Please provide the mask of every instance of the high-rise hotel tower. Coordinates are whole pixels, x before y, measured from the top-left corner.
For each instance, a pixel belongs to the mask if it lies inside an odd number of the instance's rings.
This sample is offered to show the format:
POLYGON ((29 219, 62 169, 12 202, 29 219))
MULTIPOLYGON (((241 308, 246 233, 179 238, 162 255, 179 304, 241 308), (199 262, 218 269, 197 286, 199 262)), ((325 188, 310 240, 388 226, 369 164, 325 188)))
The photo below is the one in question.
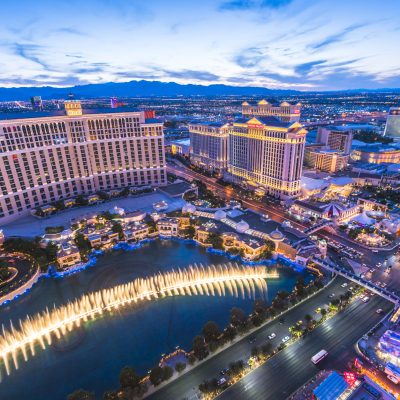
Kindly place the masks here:
POLYGON ((0 222, 5 223, 39 206, 78 195, 119 188, 144 185, 158 186, 166 184, 166 166, 164 150, 163 124, 152 119, 146 119, 144 112, 119 109, 97 110, 87 110, 83 113, 80 102, 65 102, 65 112, 41 112, 0 116, 0 222))
POLYGON ((299 122, 301 106, 299 103, 294 105, 284 102, 277 106, 262 100, 257 105, 251 105, 247 102, 242 103, 242 112, 243 116, 232 123, 217 125, 211 129, 209 124, 191 124, 189 128, 191 136, 191 158, 195 163, 205 166, 213 166, 216 160, 210 148, 223 148, 226 142, 228 151, 218 153, 220 166, 226 165, 225 169, 221 168, 225 174, 225 178, 250 189, 260 189, 273 196, 284 199, 298 196, 300 192, 300 183, 303 162, 306 131, 299 122))

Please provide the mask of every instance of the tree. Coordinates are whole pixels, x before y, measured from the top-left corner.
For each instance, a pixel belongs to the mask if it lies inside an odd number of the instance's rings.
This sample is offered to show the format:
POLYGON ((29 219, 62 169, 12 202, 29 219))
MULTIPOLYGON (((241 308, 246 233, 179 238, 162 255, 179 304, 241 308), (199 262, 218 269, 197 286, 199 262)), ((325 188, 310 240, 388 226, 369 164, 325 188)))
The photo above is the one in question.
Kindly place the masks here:
POLYGON ((67 396, 67 400, 95 400, 94 393, 90 392, 87 391, 82 389, 79 389, 75 391, 67 396))
POLYGON ((308 327, 310 325, 312 320, 313 320, 312 316, 310 314, 306 314, 304 318, 307 324, 308 327))
POLYGON ((246 315, 244 311, 240 308, 235 307, 231 309, 230 316, 230 322, 233 326, 238 327, 238 326, 243 325, 246 320, 246 315))
POLYGON ((251 350, 251 355, 254 357, 258 357, 260 355, 261 351, 261 349, 259 347, 255 346, 253 346, 251 350))
POLYGON ((178 362, 177 364, 176 362, 175 369, 178 373, 179 373, 183 371, 186 367, 186 365, 187 364, 183 363, 178 362))
POLYGON ((111 229, 114 233, 118 233, 119 234, 119 238, 121 241, 124 237, 123 228, 121 224, 117 222, 114 222, 111 229))
POLYGON ((194 365, 194 364, 196 361, 196 357, 193 353, 189 354, 188 359, 189 366, 190 365, 194 365))
POLYGON ((82 233, 77 233, 79 234, 76 234, 74 241, 79 250, 81 254, 81 255, 86 256, 91 250, 91 245, 89 241, 89 240, 86 239, 82 233))
POLYGON ((119 400, 118 392, 114 391, 106 391, 103 395, 102 399, 105 400, 119 400))
POLYGON ((213 321, 209 321, 203 326, 202 333, 206 342, 209 343, 217 340, 220 334, 220 330, 217 324, 213 321))
POLYGON ((198 335, 193 340, 193 351, 195 356, 200 360, 204 359, 208 354, 208 351, 206 347, 204 339, 202 336, 198 335))
POLYGON ((208 243, 211 244, 214 249, 222 250, 223 248, 223 240, 220 234, 215 232, 211 232, 208 237, 208 243))
POLYGON ((229 364, 229 368, 230 372, 234 375, 240 373, 244 368, 244 364, 243 360, 237 360, 239 361, 232 362, 229 364))
POLYGON ((164 373, 163 368, 162 368, 159 366, 155 366, 155 367, 151 369, 149 377, 151 383, 155 386, 159 385, 162 381, 164 376, 164 373))
POLYGON ((235 338, 237 334, 237 330, 236 327, 230 325, 226 327, 223 333, 223 337, 227 340, 231 341, 235 338))
POLYGON ((327 311, 325 308, 321 308, 320 312, 323 319, 326 315, 327 313, 327 311))
POLYGON ((267 355, 271 354, 272 350, 272 344, 269 342, 266 343, 261 346, 261 352, 262 352, 264 356, 269 356, 267 355))
POLYGON ((184 235, 189 238, 192 239, 194 238, 196 231, 194 226, 190 225, 191 226, 186 227, 184 231, 184 235))
POLYGON ((134 369, 128 366, 124 366, 126 367, 122 368, 119 376, 119 380, 121 388, 133 388, 137 386, 139 384, 140 378, 135 372, 134 369))
POLYGON ((171 378, 173 374, 173 368, 169 366, 164 366, 163 369, 163 381, 165 381, 171 378))

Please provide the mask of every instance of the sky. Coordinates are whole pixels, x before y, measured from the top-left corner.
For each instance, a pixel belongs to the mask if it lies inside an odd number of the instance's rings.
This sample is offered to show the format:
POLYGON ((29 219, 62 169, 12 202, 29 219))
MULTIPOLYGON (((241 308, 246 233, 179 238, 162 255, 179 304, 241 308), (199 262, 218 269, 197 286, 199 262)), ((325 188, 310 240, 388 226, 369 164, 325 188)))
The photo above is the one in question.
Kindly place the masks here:
POLYGON ((169 82, 202 84, 206 85, 219 83, 242 86, 260 86, 274 89, 327 90, 366 88, 400 88, 400 0, 144 0, 70 0, 66 1, 46 0, 0 1, 0 87, 37 86, 68 86, 92 83, 119 82, 142 79, 169 82))

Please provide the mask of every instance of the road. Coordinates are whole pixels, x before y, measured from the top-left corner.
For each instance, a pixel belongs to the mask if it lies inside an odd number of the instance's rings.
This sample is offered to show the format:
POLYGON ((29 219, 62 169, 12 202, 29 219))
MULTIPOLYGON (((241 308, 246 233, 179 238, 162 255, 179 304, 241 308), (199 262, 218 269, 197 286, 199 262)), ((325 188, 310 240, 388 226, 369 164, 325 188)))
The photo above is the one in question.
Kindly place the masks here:
POLYGON ((228 399, 277 400, 284 399, 316 374, 318 370, 325 367, 342 370, 346 369, 346 365, 355 355, 353 346, 358 338, 382 318, 375 312, 378 307, 388 307, 388 302, 376 296, 369 303, 365 304, 360 301, 355 302, 347 309, 314 330, 309 336, 292 346, 287 348, 262 366, 245 377, 235 385, 231 387, 218 397, 219 400, 228 399), (310 358, 321 349, 326 349, 330 355, 317 366, 311 363, 310 358))
MULTIPOLYGON (((375 312, 377 308, 387 308, 392 307, 389 303, 375 296, 368 304, 358 302, 347 310, 337 315, 299 343, 289 347, 251 374, 240 383, 232 387, 224 394, 222 398, 254 398, 255 392, 264 399, 269 390, 274 391, 275 395, 287 386, 285 390, 287 394, 294 390, 313 375, 317 371, 310 361, 312 356, 325 346, 330 351, 337 343, 341 352, 348 348, 380 318, 375 312), (259 375, 261 370, 275 371, 276 365, 280 365, 280 369, 269 382, 270 388, 259 383, 255 384, 253 379, 266 381, 265 373, 259 375), (295 367, 286 364, 290 359, 295 367), (291 373, 286 373, 289 367, 291 368, 291 373), (249 392, 247 387, 253 387, 249 392), (335 324, 338 328, 332 329, 335 324), (318 338, 317 342, 313 338, 318 338)), ((248 337, 241 340, 158 391, 148 398, 152 400, 170 400, 195 399, 194 391, 200 383, 207 379, 218 377, 219 371, 228 366, 230 362, 241 359, 246 360, 250 357, 252 347, 261 345, 269 340, 267 336, 274 332, 277 337, 271 341, 277 347, 284 336, 288 335, 288 328, 298 321, 304 319, 305 313, 313 314, 318 307, 327 306, 329 300, 328 296, 333 293, 338 297, 347 289, 340 287, 345 280, 339 276, 329 287, 284 315, 285 322, 281 324, 276 319, 249 336, 256 339, 254 343, 250 343, 248 337)), ((279 399, 271 395, 270 399, 279 399)))

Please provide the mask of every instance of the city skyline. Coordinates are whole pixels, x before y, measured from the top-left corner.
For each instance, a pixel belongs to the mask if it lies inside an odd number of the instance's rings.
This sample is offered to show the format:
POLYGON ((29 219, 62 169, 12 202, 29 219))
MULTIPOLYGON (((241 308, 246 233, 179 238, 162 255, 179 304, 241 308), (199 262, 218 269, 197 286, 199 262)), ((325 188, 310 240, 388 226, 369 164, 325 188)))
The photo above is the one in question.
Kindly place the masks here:
POLYGON ((400 87, 400 71, 394 50, 400 35, 400 26, 396 18, 400 5, 393 1, 385 2, 384 6, 376 1, 328 2, 324 0, 311 4, 303 0, 207 0, 195 6, 181 1, 163 2, 155 0, 149 2, 92 0, 83 4, 73 1, 53 7, 48 0, 37 3, 22 1, 18 5, 10 3, 2 7, 3 20, 7 21, 1 27, 0 53, 2 57, 0 87, 31 86, 69 86, 92 83, 119 82, 144 79, 185 84, 190 83, 208 85, 217 83, 242 86, 260 86, 273 89, 328 90, 400 87))

